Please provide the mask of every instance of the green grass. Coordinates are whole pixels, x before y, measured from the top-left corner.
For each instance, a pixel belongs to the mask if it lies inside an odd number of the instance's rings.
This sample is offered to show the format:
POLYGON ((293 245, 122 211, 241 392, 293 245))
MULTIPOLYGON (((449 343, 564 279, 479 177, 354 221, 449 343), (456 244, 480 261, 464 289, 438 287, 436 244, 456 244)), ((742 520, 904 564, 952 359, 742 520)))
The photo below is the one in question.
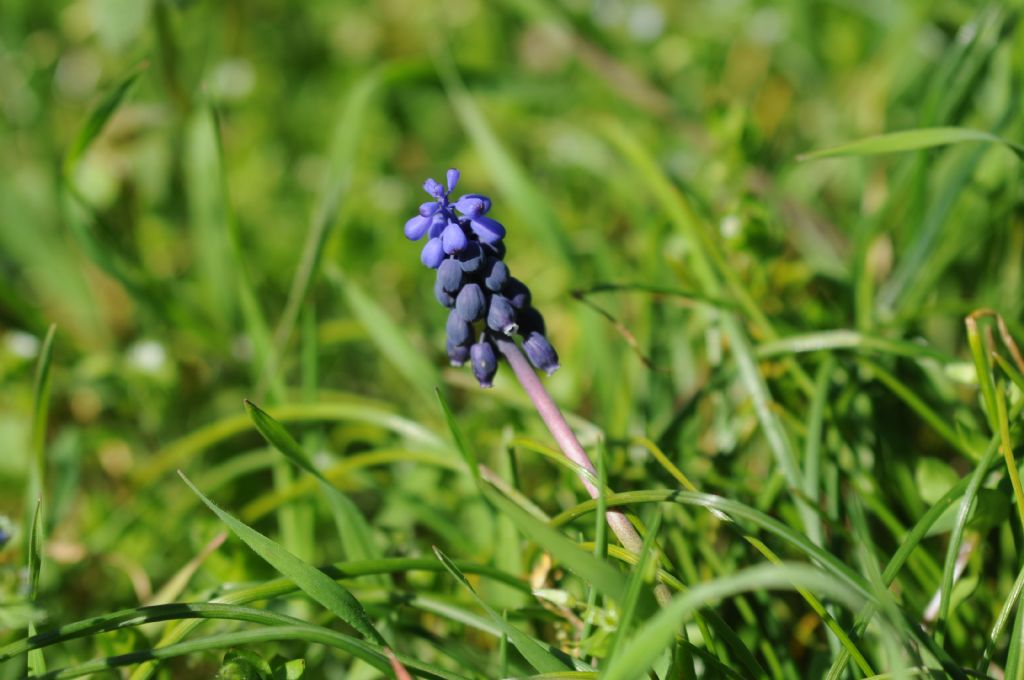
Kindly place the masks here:
POLYGON ((1022 2, 606 2, 538 0, 441 2, 13 2, 0 20, 0 511, 0 614, 0 677, 253 678, 770 678, 1024 678, 1024 491, 1020 481, 1024 365, 1024 202, 1020 191, 1024 142, 1022 2), (443 357, 445 314, 402 226, 423 199, 422 180, 460 167, 460 189, 488 194, 507 229, 508 266, 531 287, 563 366, 545 383, 597 466, 591 500, 506 365, 489 391, 443 357), (636 527, 643 554, 625 551, 604 521, 607 509, 624 512, 636 527))

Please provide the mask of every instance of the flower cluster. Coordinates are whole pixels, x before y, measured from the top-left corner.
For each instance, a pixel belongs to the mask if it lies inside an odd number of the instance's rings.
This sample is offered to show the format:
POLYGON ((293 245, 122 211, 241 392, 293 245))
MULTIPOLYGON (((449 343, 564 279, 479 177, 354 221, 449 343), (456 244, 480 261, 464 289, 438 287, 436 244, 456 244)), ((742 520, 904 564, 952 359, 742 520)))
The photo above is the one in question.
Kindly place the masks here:
POLYGON ((559 367, 557 354, 545 336, 544 319, 531 305, 531 293, 524 283, 511 276, 505 263, 504 226, 487 215, 491 207, 490 198, 479 194, 466 194, 451 203, 450 196, 459 181, 460 171, 451 168, 447 173, 447 188, 430 178, 422 186, 434 200, 421 204, 417 215, 405 223, 405 236, 411 240, 419 240, 425 235, 429 237, 421 252, 421 260, 425 266, 437 270, 434 292, 438 301, 450 310, 446 326, 447 337, 446 350, 453 366, 462 366, 468 360, 481 387, 490 387, 497 368, 499 355, 494 341, 499 337, 519 334, 526 355, 534 366, 550 375, 559 367), (479 332, 474 328, 480 322, 479 332))

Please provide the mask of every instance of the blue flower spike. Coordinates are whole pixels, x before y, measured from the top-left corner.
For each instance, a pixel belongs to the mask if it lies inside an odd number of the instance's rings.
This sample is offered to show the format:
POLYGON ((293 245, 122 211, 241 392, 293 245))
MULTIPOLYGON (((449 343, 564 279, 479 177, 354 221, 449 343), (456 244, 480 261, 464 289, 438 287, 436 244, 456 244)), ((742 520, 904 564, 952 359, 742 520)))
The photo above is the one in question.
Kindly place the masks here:
POLYGON ((482 387, 490 387, 496 374, 500 357, 494 340, 517 333, 522 339, 523 349, 533 366, 549 375, 558 368, 558 356, 545 335, 543 318, 531 305, 531 294, 525 284, 511 276, 504 259, 506 228, 488 214, 493 204, 487 196, 471 193, 449 200, 460 180, 460 172, 453 168, 445 172, 446 187, 432 178, 423 182, 423 189, 433 200, 421 204, 416 214, 405 223, 404 234, 409 240, 418 241, 428 236, 421 253, 422 264, 437 271, 433 292, 439 303, 450 310, 446 325, 446 352, 453 367, 469 362, 474 375, 482 387))

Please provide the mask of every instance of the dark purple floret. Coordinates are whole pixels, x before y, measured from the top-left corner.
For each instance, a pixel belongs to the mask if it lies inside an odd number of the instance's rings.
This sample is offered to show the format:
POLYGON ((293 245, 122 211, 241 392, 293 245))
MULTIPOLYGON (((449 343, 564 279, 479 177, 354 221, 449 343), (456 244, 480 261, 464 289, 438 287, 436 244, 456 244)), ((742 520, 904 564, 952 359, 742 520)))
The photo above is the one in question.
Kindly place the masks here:
POLYGON ((459 345, 467 343, 472 336, 472 326, 459 315, 455 309, 451 309, 446 325, 447 341, 454 345, 459 345))
POLYGON ((523 343, 523 348, 531 363, 537 368, 544 371, 549 376, 559 368, 558 357, 556 352, 545 336, 537 332, 531 332, 526 338, 523 343))
POLYGON ((458 255, 458 259, 461 265, 462 270, 469 273, 478 271, 484 262, 485 256, 479 242, 475 241, 469 241, 466 248, 461 251, 458 255))
POLYGON ((435 279, 434 290, 435 297, 440 304, 445 307, 450 308, 454 307, 456 298, 442 287, 440 279, 435 279))
POLYGON ((458 292, 462 284, 463 277, 462 272, 462 268, 457 260, 450 259, 445 259, 440 265, 437 271, 437 281, 443 290, 453 294, 458 292))
POLYGON ((529 288, 519 280, 514 277, 510 277, 505 286, 503 293, 510 301, 516 309, 523 309, 527 307, 531 304, 532 297, 529 288))
POLYGON ((490 271, 486 274, 485 283, 486 287, 494 292, 501 292, 509 279, 509 271, 507 266, 502 260, 494 260, 490 262, 490 271))
POLYGON ((456 298, 455 309, 464 321, 471 323, 482 319, 487 308, 487 302, 482 288, 477 283, 471 283, 464 286, 458 294, 456 298))
POLYGON ((446 325, 446 351, 453 366, 460 366, 471 361, 473 373, 483 387, 491 386, 500 357, 496 344, 497 338, 519 333, 525 353, 534 366, 550 374, 559 367, 557 354, 546 338, 543 317, 531 305, 531 294, 526 285, 511 276, 508 267, 503 261, 506 250, 504 240, 506 230, 501 223, 487 215, 492 206, 489 198, 480 194, 466 194, 455 199, 450 196, 461 179, 457 169, 450 169, 445 174, 446 186, 430 178, 422 186, 433 199, 420 205, 416 214, 405 223, 405 236, 411 240, 427 239, 421 251, 421 260, 426 266, 437 270, 434 286, 434 294, 439 303, 450 310, 446 325))
POLYGON ((462 367, 470 358, 470 346, 465 344, 453 344, 450 341, 446 343, 446 349, 451 365, 455 367, 462 367))
POLYGON ((470 347, 470 357, 472 370, 481 387, 487 388, 491 387, 498 367, 497 356, 491 341, 485 338, 470 347))
POLYGON ((487 318, 487 324, 490 329, 505 335, 510 335, 517 330, 516 315, 515 310, 507 299, 500 295, 492 295, 490 303, 487 318))
POLYGON ((517 320, 519 324, 519 334, 525 338, 534 332, 542 334, 546 333, 545 323, 542 315, 534 307, 527 307, 517 312, 517 320))

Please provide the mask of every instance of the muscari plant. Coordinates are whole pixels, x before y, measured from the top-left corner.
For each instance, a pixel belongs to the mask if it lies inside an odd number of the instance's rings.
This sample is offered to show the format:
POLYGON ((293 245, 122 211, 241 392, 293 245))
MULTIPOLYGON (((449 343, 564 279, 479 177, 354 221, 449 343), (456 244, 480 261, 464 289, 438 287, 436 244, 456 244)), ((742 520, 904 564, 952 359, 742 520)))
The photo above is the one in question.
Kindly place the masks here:
MULTIPOLYGON (((531 365, 550 376, 560 366, 557 352, 547 338, 543 316, 533 306, 529 287, 511 275, 505 261, 505 226, 488 215, 493 204, 488 196, 474 193, 466 194, 453 201, 451 196, 460 179, 460 172, 453 168, 446 172, 447 187, 429 177, 422 187, 434 200, 421 203, 417 214, 405 222, 404 233, 409 240, 418 241, 427 235, 420 257, 423 264, 437 272, 433 291, 438 302, 449 310, 446 326, 446 351, 453 366, 461 367, 469 360, 474 375, 482 387, 490 387, 498 368, 499 357, 506 360, 564 455, 581 468, 580 478, 591 498, 597 498, 600 492, 594 482, 596 469, 559 409, 538 378, 531 365), (514 339, 521 338, 522 351, 514 339)), ((618 510, 609 510, 606 516, 609 525, 626 549, 639 554, 642 540, 628 518, 618 510)))

